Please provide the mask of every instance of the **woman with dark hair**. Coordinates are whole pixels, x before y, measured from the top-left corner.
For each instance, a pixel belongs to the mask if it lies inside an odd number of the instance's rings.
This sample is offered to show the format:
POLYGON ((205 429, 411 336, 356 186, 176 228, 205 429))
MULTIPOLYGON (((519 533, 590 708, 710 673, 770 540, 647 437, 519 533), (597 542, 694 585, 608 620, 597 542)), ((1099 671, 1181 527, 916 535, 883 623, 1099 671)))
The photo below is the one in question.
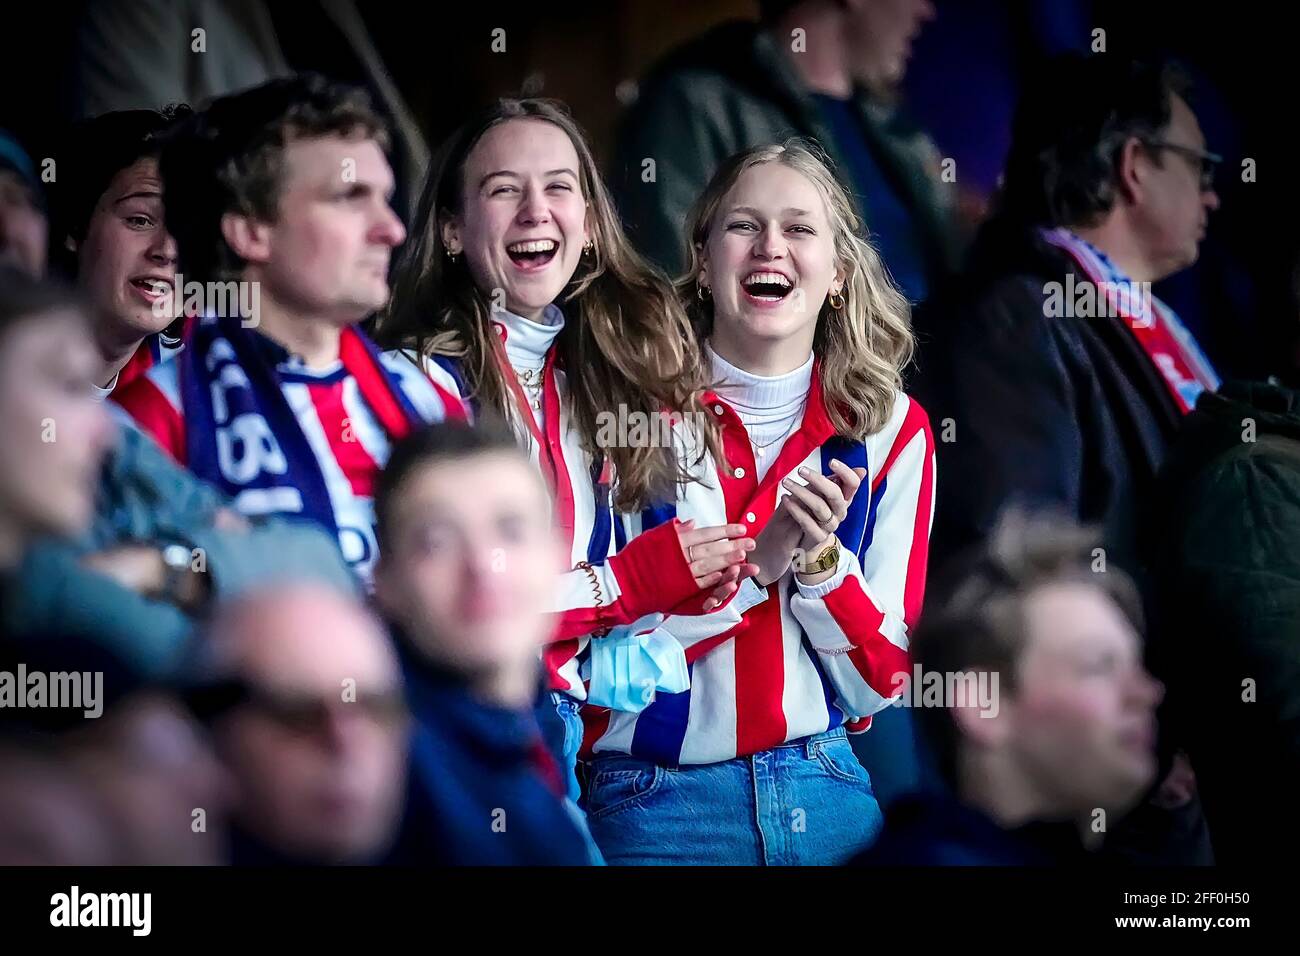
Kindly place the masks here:
POLYGON ((543 651, 551 688, 571 696, 554 698, 570 730, 563 755, 571 767, 580 731, 573 702, 587 696, 577 663, 589 635, 688 605, 714 607, 733 596, 750 541, 735 523, 698 528, 674 521, 623 548, 610 508, 629 511, 674 498, 686 475, 674 442, 610 434, 610 417, 655 422, 676 414, 704 420, 698 397, 705 382, 686 319, 669 283, 635 253, 624 234, 585 137, 565 109, 549 100, 502 100, 456 133, 425 185, 412 240, 388 312, 379 325, 379 337, 387 346, 405 348, 436 381, 479 407, 506 415, 546 479, 570 558, 556 610, 562 612, 555 642, 543 651))

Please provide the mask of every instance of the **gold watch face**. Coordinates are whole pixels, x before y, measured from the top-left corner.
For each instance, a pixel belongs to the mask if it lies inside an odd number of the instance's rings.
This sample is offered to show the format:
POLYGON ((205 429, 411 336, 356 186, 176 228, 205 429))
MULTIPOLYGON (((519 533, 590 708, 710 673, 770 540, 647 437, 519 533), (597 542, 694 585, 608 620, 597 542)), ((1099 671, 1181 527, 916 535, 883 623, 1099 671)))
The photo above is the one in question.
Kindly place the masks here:
POLYGON ((832 545, 820 554, 816 563, 817 570, 824 571, 837 566, 839 559, 839 545, 832 545))

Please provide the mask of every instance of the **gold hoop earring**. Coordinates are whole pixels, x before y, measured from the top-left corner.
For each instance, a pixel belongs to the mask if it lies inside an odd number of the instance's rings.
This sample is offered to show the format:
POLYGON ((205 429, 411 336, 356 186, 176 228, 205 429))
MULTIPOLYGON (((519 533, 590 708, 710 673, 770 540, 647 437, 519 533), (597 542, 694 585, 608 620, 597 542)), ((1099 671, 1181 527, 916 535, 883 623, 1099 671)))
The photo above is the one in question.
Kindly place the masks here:
POLYGON ((830 295, 828 300, 832 309, 837 312, 841 312, 844 310, 846 303, 842 292, 835 292, 830 295))
POLYGON ((593 253, 594 249, 594 241, 590 239, 584 243, 583 249, 583 253, 588 255, 593 253))

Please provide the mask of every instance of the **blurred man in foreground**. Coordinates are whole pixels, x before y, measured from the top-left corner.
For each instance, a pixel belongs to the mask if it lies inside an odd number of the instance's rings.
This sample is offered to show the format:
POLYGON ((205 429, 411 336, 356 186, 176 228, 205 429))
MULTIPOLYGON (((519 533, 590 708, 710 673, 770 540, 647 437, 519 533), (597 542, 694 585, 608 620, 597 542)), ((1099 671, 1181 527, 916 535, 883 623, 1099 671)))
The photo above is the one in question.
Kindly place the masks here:
POLYGON ((889 811, 882 839, 857 862, 922 865, 1028 865, 1084 862, 1084 837, 1105 832, 1142 797, 1155 775, 1155 709, 1164 691, 1143 668, 1138 629, 1142 613, 1132 583, 1121 571, 1092 571, 1092 538, 1070 525, 1039 518, 1028 521, 1015 512, 1005 517, 987 547, 953 563, 936 584, 913 643, 914 670, 929 686, 932 675, 960 691, 938 702, 913 692, 903 698, 924 703, 918 714, 949 788, 901 799, 889 811), (970 694, 971 684, 992 694, 970 694))
POLYGON ((44 633, 13 642, 0 641, 0 824, 0 862, 138 865, 213 865, 226 862, 230 782, 215 759, 209 739, 185 703, 181 686, 148 679, 93 636, 44 633))
POLYGON ((505 425, 447 423, 417 432, 396 447, 375 493, 382 554, 376 580, 377 597, 399 640, 416 727, 413 747, 410 816, 400 851, 404 861, 478 865, 582 865, 599 859, 575 805, 565 797, 558 768, 543 742, 533 709, 542 686, 539 652, 554 623, 551 611, 562 560, 558 539, 553 535, 547 492, 534 468, 505 425))
POLYGON ((401 813, 407 733, 398 663, 380 626, 357 602, 319 584, 300 584, 249 594, 219 612, 210 635, 214 667, 234 677, 234 695, 211 720, 219 753, 236 778, 237 792, 234 864, 355 864, 376 862, 387 850, 401 813))

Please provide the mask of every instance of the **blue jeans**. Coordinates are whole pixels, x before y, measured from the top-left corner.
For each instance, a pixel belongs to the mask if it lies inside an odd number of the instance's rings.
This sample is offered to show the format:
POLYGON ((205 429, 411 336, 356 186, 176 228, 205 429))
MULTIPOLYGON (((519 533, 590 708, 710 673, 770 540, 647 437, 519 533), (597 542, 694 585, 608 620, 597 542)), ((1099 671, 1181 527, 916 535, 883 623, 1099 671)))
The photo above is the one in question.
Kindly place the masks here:
POLYGON ((715 764, 667 767, 624 755, 598 755, 588 766, 587 812, 590 829, 606 861, 613 865, 837 865, 873 843, 884 822, 867 773, 854 755, 842 727, 821 734, 788 743, 760 753, 715 764))

